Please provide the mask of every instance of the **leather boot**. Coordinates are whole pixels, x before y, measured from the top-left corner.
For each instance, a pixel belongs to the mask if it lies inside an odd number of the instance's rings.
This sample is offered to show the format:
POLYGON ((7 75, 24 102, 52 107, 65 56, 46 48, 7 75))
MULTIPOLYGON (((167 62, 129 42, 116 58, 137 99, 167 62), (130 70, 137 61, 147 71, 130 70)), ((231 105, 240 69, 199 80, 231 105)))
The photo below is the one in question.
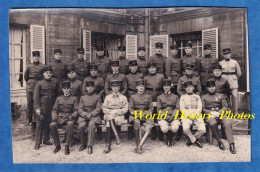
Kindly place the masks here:
POLYGON ((181 138, 183 132, 183 128, 184 127, 180 126, 177 132, 176 136, 175 141, 179 141, 181 138))
POLYGON ((220 150, 225 150, 225 147, 222 141, 218 142, 218 143, 220 150))
POLYGON ((134 132, 135 136, 136 144, 135 152, 137 153, 138 147, 140 143, 140 134, 139 136, 140 132, 139 134, 139 129, 135 129, 134 132))
POLYGON ((128 129, 128 140, 132 140, 134 136, 134 130, 133 126, 129 126, 128 129))
POLYGON ((88 154, 92 154, 93 152, 93 147, 92 146, 88 146, 88 151, 87 149, 88 154))
POLYGON ((70 151, 69 146, 65 146, 65 155, 69 155, 70 153, 70 151))
POLYGON ((163 138, 165 141, 167 146, 170 147, 169 136, 168 134, 169 132, 165 133, 163 133, 163 138))
POLYGON ((107 133, 106 142, 106 146, 104 152, 105 154, 110 152, 111 150, 111 128, 109 127, 107 127, 107 133))
POLYGON ((235 148, 234 143, 231 143, 230 146, 230 151, 232 154, 236 154, 236 152, 235 148))
POLYGON ((174 144, 173 138, 173 134, 172 131, 168 131, 168 134, 169 144, 171 148, 174 144))
POLYGON ((146 131, 142 139, 141 140, 139 145, 137 151, 138 154, 142 154, 143 150, 142 152, 142 147, 145 142, 147 139, 150 132, 151 131, 146 131))
POLYGON ((117 132, 114 122, 114 120, 110 120, 109 122, 112 130, 116 139, 116 144, 120 144, 120 139, 117 132))
POLYGON ((203 148, 203 145, 197 140, 194 142, 199 148, 203 148))
POLYGON ((58 152, 60 149, 61 151, 61 146, 60 145, 56 146, 56 147, 53 151, 54 154, 58 152))

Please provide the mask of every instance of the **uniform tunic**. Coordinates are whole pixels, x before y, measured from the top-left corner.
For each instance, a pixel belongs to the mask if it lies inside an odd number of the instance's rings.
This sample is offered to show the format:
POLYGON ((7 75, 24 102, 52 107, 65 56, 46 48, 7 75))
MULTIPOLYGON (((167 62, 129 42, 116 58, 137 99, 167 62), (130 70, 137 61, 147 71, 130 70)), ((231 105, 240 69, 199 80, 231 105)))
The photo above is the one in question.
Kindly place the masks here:
POLYGON ((94 93, 102 97, 104 94, 104 80, 102 78, 98 77, 88 76, 90 77, 85 78, 82 85, 82 95, 86 95, 87 94, 86 87, 86 83, 89 81, 93 81, 94 83, 94 93))
POLYGON ((89 61, 85 60, 83 59, 85 58, 79 59, 78 58, 72 62, 75 66, 75 70, 77 73, 78 78, 82 83, 84 79, 85 78, 86 78, 89 73, 89 68, 90 64, 89 61))
POLYGON ((218 64, 218 60, 214 56, 208 55, 206 55, 200 58, 200 68, 199 70, 201 82, 202 86, 206 86, 206 82, 213 76, 212 71, 213 71, 213 67, 218 64))
POLYGON ((146 93, 152 96, 152 101, 155 102, 157 101, 157 97, 162 93, 162 87, 163 87, 162 85, 164 78, 165 80, 164 75, 157 73, 154 75, 148 75, 144 77, 144 80, 146 84, 146 93))
POLYGON ((198 95, 200 95, 202 93, 200 79, 196 76, 189 76, 189 77, 186 75, 185 75, 181 77, 180 78, 178 82, 177 88, 177 92, 180 96, 185 94, 186 93, 184 85, 185 82, 190 81, 191 81, 193 86, 194 86, 194 93, 198 95))
POLYGON ((142 73, 144 77, 145 76, 148 75, 148 60, 144 57, 139 57, 135 60, 137 60, 138 68, 138 72, 142 73))
POLYGON ((120 81, 121 82, 120 87, 120 93, 124 95, 128 94, 127 93, 127 83, 125 75, 118 72, 119 73, 113 74, 111 74, 107 75, 105 83, 105 94, 108 95, 112 93, 111 85, 111 81, 116 80, 120 81))
POLYGON ((111 59, 108 57, 102 56, 104 57, 98 57, 93 59, 92 62, 96 64, 97 66, 98 64, 98 76, 102 78, 105 82, 106 78, 106 76, 110 73, 111 69, 110 65, 111 59))
POLYGON ((160 55, 158 54, 154 54, 154 55, 150 57, 150 62, 156 63, 157 71, 157 73, 164 74, 165 72, 165 62, 167 58, 167 57, 161 54, 160 55))
POLYGON ((82 91, 82 87, 81 89, 82 83, 80 80, 74 79, 73 80, 69 80, 70 83, 71 93, 72 96, 76 96, 78 99, 79 101, 82 91))
POLYGON ((177 85, 179 78, 181 75, 181 66, 180 59, 179 59, 175 56, 170 56, 170 57, 166 59, 165 66, 165 73, 167 78, 170 77, 171 77, 171 80, 174 85, 177 85))
POLYGON ((125 75, 129 73, 129 60, 124 57, 120 57, 118 58, 119 62, 119 71, 120 73, 125 75))
POLYGON ((194 74, 197 75, 198 75, 199 67, 199 59, 196 57, 192 55, 188 56, 189 55, 186 55, 182 57, 181 60, 181 67, 182 75, 186 74, 185 73, 186 64, 189 63, 193 64, 195 67, 194 72, 195 70, 194 74))
POLYGON ((52 77, 57 78, 58 78, 59 82, 63 81, 66 77, 66 73, 67 65, 63 62, 60 60, 58 60, 54 59, 50 64, 52 67, 52 77))
POLYGON ((135 84, 138 79, 142 79, 143 78, 143 74, 141 73, 131 73, 127 75, 126 76, 127 83, 128 89, 128 98, 132 97, 130 96, 136 93, 137 92, 136 88, 136 84, 135 84))

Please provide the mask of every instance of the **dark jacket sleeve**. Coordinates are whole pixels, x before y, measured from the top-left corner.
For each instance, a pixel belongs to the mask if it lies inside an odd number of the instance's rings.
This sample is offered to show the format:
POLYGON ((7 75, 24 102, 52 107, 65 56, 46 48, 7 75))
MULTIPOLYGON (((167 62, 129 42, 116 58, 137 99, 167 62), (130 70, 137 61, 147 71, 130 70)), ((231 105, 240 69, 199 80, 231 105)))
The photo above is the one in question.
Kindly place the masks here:
POLYGON ((74 118, 78 117, 78 107, 79 105, 78 100, 79 99, 75 98, 74 103, 74 111, 72 115, 74 118))
POLYGON ((29 79, 29 75, 30 67, 28 66, 25 71, 24 75, 24 79, 27 83, 29 79))
POLYGON ((35 87, 34 92, 33 98, 34 102, 34 110, 41 109, 40 102, 40 96, 41 90, 41 86, 40 82, 38 82, 35 87))
POLYGON ((59 98, 57 98, 53 107, 52 112, 52 121, 55 121, 57 119, 59 112, 59 98))
POLYGON ((127 93, 127 81, 125 75, 124 78, 122 82, 122 85, 123 89, 121 93, 121 94, 126 95, 127 93))

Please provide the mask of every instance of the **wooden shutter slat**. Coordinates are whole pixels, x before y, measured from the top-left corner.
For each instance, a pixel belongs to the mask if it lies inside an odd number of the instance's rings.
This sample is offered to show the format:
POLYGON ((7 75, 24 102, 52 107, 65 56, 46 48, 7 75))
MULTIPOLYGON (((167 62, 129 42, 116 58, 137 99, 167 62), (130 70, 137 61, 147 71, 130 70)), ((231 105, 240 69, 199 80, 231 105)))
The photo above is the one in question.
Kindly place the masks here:
POLYGON ((31 51, 30 55, 32 55, 32 52, 35 51, 39 51, 40 53, 40 62, 44 64, 45 64, 45 30, 44 26, 36 25, 30 25, 30 37, 31 47, 31 51))
POLYGON ((126 58, 129 59, 137 58, 137 35, 126 35, 126 58))
POLYGON ((91 61, 91 31, 85 30, 83 30, 83 47, 85 51, 84 58, 85 59, 89 61, 91 61))
MULTIPOLYGON (((211 28, 213 29, 202 30, 202 46, 203 46, 208 43, 209 44, 211 44, 212 48, 212 53, 217 59, 218 57, 218 28, 211 28)), ((202 50, 203 51, 204 51, 203 47, 202 50)), ((202 52, 203 54, 205 53, 203 52, 202 52)))

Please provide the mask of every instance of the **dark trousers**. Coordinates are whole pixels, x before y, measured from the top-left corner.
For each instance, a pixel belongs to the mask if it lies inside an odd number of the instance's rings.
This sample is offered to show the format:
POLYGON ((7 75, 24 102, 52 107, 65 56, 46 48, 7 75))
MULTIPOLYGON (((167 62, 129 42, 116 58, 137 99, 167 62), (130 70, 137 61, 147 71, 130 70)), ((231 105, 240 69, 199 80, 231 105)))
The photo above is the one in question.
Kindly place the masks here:
MULTIPOLYGON (((57 122, 51 122, 50 127, 50 129, 52 133, 53 141, 54 139, 54 144, 55 146, 59 146, 60 144, 58 129, 58 127, 57 122)), ((74 121, 68 121, 67 124, 66 131, 67 135, 66 142, 66 146, 70 146, 70 144, 73 138, 73 133, 74 121)))
POLYGON ((48 114, 50 115, 43 115, 44 117, 43 121, 42 119, 41 121, 39 116, 36 116, 36 127, 35 140, 35 144, 41 144, 42 142, 42 136, 44 136, 43 140, 45 141, 49 141, 50 137, 50 128, 49 126, 51 121, 51 117, 50 116, 52 115, 48 114))
POLYGON ((86 122, 88 121, 83 121, 79 123, 78 130, 79 132, 81 145, 84 146, 87 144, 87 146, 93 146, 95 138, 95 131, 97 123, 95 121, 91 120, 90 121, 86 122), (88 133, 86 133, 86 128, 88 129, 88 133), (88 138, 88 142, 86 143, 87 138, 88 138))
POLYGON ((30 122, 32 122, 32 117, 34 109, 33 108, 33 92, 30 92, 26 90, 27 102, 27 109, 26 120, 30 122))

